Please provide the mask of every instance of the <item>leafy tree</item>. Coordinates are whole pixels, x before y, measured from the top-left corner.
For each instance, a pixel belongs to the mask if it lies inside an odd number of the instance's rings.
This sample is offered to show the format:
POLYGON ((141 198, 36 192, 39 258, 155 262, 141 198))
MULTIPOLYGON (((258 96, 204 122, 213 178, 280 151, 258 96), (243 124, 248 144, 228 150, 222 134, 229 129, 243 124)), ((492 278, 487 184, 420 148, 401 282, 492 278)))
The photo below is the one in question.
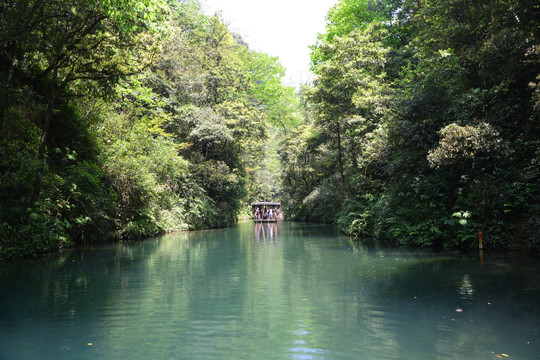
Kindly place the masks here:
MULTIPOLYGON (((8 30, 1 31, 8 34, 9 46, 14 49, 4 53, 10 65, 4 87, 8 89, 7 102, 11 98, 9 90, 12 86, 14 71, 19 77, 31 79, 43 95, 46 105, 42 126, 42 133, 38 153, 40 164, 36 176, 31 202, 37 201, 40 192, 42 175, 45 168, 45 150, 51 122, 58 103, 58 99, 69 93, 71 84, 85 80, 104 83, 117 78, 121 75, 138 72, 147 62, 147 55, 152 43, 145 28, 154 25, 160 10, 158 1, 133 1, 128 8, 116 1, 86 2, 73 2, 69 1, 51 2, 37 0, 35 1, 21 1, 14 4, 4 3, 4 19, 1 23, 7 26, 18 21, 22 23, 21 34, 13 34, 8 30), (135 44, 140 44, 135 52, 135 44), (144 8, 144 13, 139 11, 144 8)), ((2 116, 3 120, 8 104, 2 104, 2 116)))
POLYGON ((363 131, 357 128, 358 123, 369 123, 372 128, 377 121, 377 117, 383 115, 384 109, 384 95, 389 91, 384 82, 385 75, 384 68, 388 51, 378 39, 382 36, 376 25, 363 31, 354 31, 349 38, 334 38, 333 42, 319 48, 333 53, 332 58, 319 65, 317 69, 317 75, 312 94, 312 100, 317 106, 317 122, 333 140, 332 147, 336 149, 337 155, 337 171, 345 187, 346 167, 352 168, 353 172, 357 162, 356 153, 358 153, 356 136, 363 131), (345 159, 345 154, 351 154, 350 159, 345 159))
MULTIPOLYGON (((355 235, 376 236, 404 244, 420 246, 470 246, 477 230, 489 228, 489 246, 538 246, 538 219, 531 211, 538 208, 538 202, 530 196, 538 192, 538 173, 530 167, 537 159, 538 118, 536 90, 538 67, 536 6, 528 1, 510 4, 506 1, 471 2, 342 0, 329 12, 327 29, 313 48, 312 61, 316 78, 309 99, 315 107, 316 130, 295 152, 299 154, 307 150, 328 159, 329 167, 319 156, 312 157, 305 166, 316 169, 315 180, 298 193, 299 186, 283 186, 297 205, 313 204, 310 214, 326 214, 324 207, 341 193, 341 203, 334 207, 333 218, 346 231, 355 235), (517 239, 512 229, 527 233, 527 242, 517 239), (518 207, 524 200, 528 199, 530 206, 518 207)), ((291 177, 294 162, 287 156, 281 158, 287 176, 291 177)), ((292 149, 288 143, 284 149, 292 149)))
MULTIPOLYGON (((192 169, 200 186, 213 201, 217 212, 227 216, 217 220, 222 226, 232 222, 242 204, 254 200, 261 188, 262 171, 261 162, 268 157, 266 140, 268 136, 268 123, 282 123, 286 126, 289 122, 286 106, 290 106, 292 90, 281 85, 284 69, 275 58, 249 50, 238 35, 230 33, 218 16, 201 17, 198 12, 190 12, 186 15, 181 15, 183 10, 176 10, 177 25, 172 27, 173 36, 169 38, 163 58, 154 67, 148 83, 161 96, 172 116, 166 127, 180 145, 181 154, 192 162, 192 169), (208 173, 210 169, 216 173, 212 176, 208 173)), ((205 227, 209 227, 216 218, 209 217, 205 227)))

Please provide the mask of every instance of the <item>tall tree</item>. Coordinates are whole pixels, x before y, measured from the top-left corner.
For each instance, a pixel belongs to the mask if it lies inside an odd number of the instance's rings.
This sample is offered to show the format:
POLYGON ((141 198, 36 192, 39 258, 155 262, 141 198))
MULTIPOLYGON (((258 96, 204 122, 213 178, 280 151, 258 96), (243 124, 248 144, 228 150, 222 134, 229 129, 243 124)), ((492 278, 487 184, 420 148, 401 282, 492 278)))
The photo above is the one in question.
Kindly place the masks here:
MULTIPOLYGON (((3 19, 0 23, 4 25, 1 32, 8 34, 6 49, 12 49, 4 52, 4 61, 11 63, 3 85, 9 95, 13 80, 13 73, 26 82, 32 82, 46 100, 46 108, 41 125, 42 133, 38 153, 41 164, 37 172, 31 203, 39 197, 42 174, 45 169, 45 151, 50 125, 60 98, 73 92, 71 85, 89 80, 102 87, 122 76, 139 72, 152 61, 152 47, 154 42, 148 30, 157 28, 158 17, 163 11, 162 4, 157 0, 143 0, 130 2, 128 6, 122 2, 114 0, 108 1, 59 1, 26 0, 4 3, 3 19), (6 30, 10 25, 17 22, 21 23, 20 33, 14 35, 11 30, 6 30)), ((2 120, 8 105, 3 103, 2 108, 2 120)), ((7 96, 5 101, 11 101, 12 97, 7 96)))
POLYGON ((379 236, 412 245, 469 246, 476 230, 489 227, 492 246, 508 246, 509 228, 527 232, 530 244, 538 243, 538 235, 529 236, 538 226, 538 217, 530 215, 530 209, 538 209, 538 201, 532 199, 540 191, 537 185, 538 171, 531 171, 538 158, 539 123, 536 98, 539 68, 538 53, 538 7, 531 1, 490 0, 481 2, 461 1, 378 1, 342 0, 331 10, 326 33, 321 35, 312 52, 313 68, 316 75, 311 99, 316 106, 318 130, 306 144, 329 145, 334 152, 334 166, 320 175, 315 185, 320 191, 304 197, 304 203, 315 195, 326 199, 331 192, 322 191, 338 175, 350 188, 343 188, 347 199, 334 217, 347 232, 379 236), (531 206, 519 207, 527 198, 531 206))

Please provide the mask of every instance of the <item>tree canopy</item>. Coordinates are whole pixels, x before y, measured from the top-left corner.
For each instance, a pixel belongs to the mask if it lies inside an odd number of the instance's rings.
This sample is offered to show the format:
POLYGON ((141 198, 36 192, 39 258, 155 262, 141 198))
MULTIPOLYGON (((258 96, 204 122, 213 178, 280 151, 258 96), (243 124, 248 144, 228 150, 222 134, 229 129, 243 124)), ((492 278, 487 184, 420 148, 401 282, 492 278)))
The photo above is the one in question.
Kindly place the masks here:
POLYGON ((285 71, 278 58, 251 50, 240 34, 232 33, 219 14, 205 15, 198 0, 57 0, 6 0, 0 6, 0 258, 31 255, 106 238, 138 238, 166 232, 229 226, 240 216, 249 216, 249 202, 280 199, 290 219, 336 223, 346 233, 405 245, 466 248, 474 246, 477 232, 482 231, 487 246, 505 248, 539 247, 540 221, 540 114, 539 7, 534 0, 435 1, 395 0, 340 0, 328 13, 326 31, 318 36, 311 53, 314 81, 297 89, 281 84, 285 71))
POLYGON ((130 2, 111 0, 60 1, 27 0, 2 2, 0 13, 0 84, 1 88, 0 159, 0 257, 31 255, 101 238, 137 238, 164 232, 225 226, 232 224, 247 203, 256 199, 258 189, 253 187, 264 168, 261 164, 272 123, 290 123, 279 115, 289 112, 291 90, 280 84, 285 71, 276 58, 250 50, 238 34, 231 33, 219 15, 203 15, 198 1, 139 0, 130 2))
POLYGON ((413 246, 474 247, 477 232, 482 231, 490 247, 537 247, 539 243, 539 182, 538 163, 539 147, 538 78, 540 70, 538 32, 539 7, 532 1, 509 2, 504 0, 443 2, 398 0, 392 1, 342 0, 329 12, 326 31, 313 47, 312 62, 316 78, 306 94, 314 109, 312 122, 286 141, 282 157, 285 187, 290 199, 288 208, 297 218, 337 222, 345 232, 364 237, 375 237, 413 246))

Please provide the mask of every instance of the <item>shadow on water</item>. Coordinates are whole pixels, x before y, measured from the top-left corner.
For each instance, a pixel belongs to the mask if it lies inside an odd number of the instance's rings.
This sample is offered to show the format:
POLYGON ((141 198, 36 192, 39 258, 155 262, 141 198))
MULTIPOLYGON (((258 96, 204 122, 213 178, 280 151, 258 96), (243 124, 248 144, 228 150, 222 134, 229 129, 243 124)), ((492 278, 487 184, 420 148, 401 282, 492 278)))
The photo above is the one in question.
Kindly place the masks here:
MULTIPOLYGON (((357 269, 358 283, 363 288, 354 290, 365 295, 365 290, 370 288, 367 303, 371 304, 372 310, 383 318, 376 326, 380 329, 383 322, 387 331, 386 339, 391 339, 412 354, 434 353, 440 358, 475 359, 505 358, 510 353, 514 359, 527 359, 540 358, 539 326, 540 310, 540 271, 537 258, 521 253, 500 254, 486 252, 482 257, 477 253, 460 254, 385 248, 372 243, 367 246, 355 243, 353 247, 355 253, 366 253, 370 256, 361 257, 357 269)), ((371 310, 358 312, 358 321, 364 326, 373 321, 371 310)))

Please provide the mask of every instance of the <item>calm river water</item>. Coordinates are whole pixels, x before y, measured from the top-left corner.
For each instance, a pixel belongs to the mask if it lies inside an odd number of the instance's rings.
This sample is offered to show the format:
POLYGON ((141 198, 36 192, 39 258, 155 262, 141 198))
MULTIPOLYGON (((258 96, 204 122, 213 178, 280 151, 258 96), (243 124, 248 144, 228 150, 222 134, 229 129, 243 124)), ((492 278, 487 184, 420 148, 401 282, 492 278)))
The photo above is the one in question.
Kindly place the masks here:
POLYGON ((540 266, 536 257, 522 255, 498 255, 487 252, 482 261, 477 253, 465 255, 383 248, 353 243, 327 226, 288 223, 256 225, 252 223, 242 223, 231 229, 170 235, 140 242, 92 246, 42 258, 0 265, 0 360, 38 359, 262 359, 521 359, 540 359, 540 266))

